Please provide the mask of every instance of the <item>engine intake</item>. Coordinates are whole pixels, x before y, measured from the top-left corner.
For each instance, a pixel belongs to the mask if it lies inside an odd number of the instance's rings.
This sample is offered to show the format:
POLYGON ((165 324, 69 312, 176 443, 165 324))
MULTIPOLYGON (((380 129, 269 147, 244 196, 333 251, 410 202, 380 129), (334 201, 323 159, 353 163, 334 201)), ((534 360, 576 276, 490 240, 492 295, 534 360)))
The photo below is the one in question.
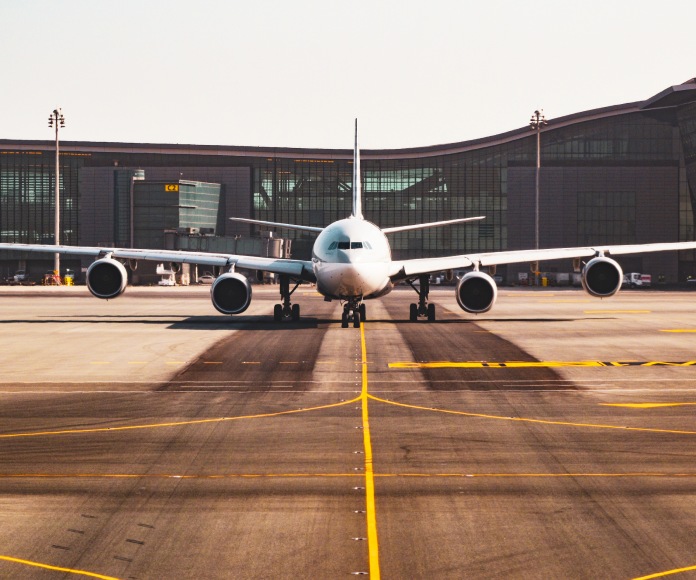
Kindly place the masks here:
POLYGON ((214 306, 221 313, 230 315, 244 312, 248 307, 251 301, 252 293, 252 288, 247 278, 237 273, 225 273, 218 277, 214 282, 211 288, 211 299, 214 306))
POLYGON ((619 264, 611 258, 600 256, 592 259, 585 265, 582 271, 582 285, 586 292, 595 297, 603 298, 612 296, 620 290, 623 279, 623 273, 619 264))
POLYGON ((497 295, 497 287, 494 281, 488 274, 478 271, 471 271, 464 275, 459 281, 456 288, 456 298, 459 305, 465 311, 473 314, 484 313, 490 310, 496 301, 497 295))
POLYGON ((121 262, 108 257, 94 261, 89 267, 86 274, 86 279, 88 288, 95 297, 102 299, 109 299, 117 297, 125 291, 127 283, 127 273, 125 268, 121 262))

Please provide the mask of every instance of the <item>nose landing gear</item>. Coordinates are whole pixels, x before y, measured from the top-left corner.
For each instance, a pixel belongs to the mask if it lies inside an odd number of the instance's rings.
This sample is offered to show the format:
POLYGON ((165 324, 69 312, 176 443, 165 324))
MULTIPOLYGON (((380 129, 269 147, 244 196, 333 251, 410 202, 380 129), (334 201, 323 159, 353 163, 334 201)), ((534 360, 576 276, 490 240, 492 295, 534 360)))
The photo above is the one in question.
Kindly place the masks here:
POLYGON ((360 302, 357 300, 350 300, 344 304, 342 316, 342 328, 347 328, 352 320, 354 328, 360 328, 360 322, 366 320, 366 311, 364 303, 360 302))

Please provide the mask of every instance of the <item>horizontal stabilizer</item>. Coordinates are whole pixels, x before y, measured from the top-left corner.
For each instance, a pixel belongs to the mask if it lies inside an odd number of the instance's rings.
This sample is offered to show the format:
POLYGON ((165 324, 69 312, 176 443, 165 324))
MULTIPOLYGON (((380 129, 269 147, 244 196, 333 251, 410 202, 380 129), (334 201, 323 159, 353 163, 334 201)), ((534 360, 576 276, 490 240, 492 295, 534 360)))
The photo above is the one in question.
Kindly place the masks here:
POLYGON ((275 222, 235 217, 231 217, 228 219, 235 221, 265 226, 306 231, 320 233, 325 228, 319 227, 308 226, 302 225, 281 223, 275 222))
POLYGON ((386 234, 404 231, 419 229, 438 227, 459 223, 485 219, 485 216, 476 216, 478 217, 461 218, 450 220, 417 224, 384 228, 382 228, 382 232, 386 234))

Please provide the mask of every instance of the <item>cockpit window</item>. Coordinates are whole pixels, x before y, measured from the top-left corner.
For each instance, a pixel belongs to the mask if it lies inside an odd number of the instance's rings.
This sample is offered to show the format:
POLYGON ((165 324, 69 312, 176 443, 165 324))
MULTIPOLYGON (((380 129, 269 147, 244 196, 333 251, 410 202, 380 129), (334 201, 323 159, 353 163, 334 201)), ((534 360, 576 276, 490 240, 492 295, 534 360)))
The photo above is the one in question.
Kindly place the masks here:
POLYGON ((356 249, 361 249, 365 248, 371 250, 372 248, 371 244, 366 241, 357 242, 345 241, 334 241, 328 246, 328 250, 332 250, 339 249, 343 250, 356 249))

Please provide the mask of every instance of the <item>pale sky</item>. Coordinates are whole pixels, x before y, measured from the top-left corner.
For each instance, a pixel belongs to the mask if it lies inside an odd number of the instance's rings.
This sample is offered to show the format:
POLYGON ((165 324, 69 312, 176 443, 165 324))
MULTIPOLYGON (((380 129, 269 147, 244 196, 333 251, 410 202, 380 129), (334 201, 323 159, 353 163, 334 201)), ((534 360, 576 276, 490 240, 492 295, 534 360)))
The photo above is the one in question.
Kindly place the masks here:
POLYGON ((359 118, 361 147, 378 149, 424 146, 481 138, 525 126, 534 110, 542 107, 548 119, 601 107, 646 99, 668 87, 696 77, 696 2, 692 0, 663 0, 657 3, 632 0, 526 0, 350 0, 188 0, 0 0, 0 139, 53 139, 46 120, 53 109, 61 106, 67 122, 61 140, 326 148, 352 148, 353 118, 359 118))

